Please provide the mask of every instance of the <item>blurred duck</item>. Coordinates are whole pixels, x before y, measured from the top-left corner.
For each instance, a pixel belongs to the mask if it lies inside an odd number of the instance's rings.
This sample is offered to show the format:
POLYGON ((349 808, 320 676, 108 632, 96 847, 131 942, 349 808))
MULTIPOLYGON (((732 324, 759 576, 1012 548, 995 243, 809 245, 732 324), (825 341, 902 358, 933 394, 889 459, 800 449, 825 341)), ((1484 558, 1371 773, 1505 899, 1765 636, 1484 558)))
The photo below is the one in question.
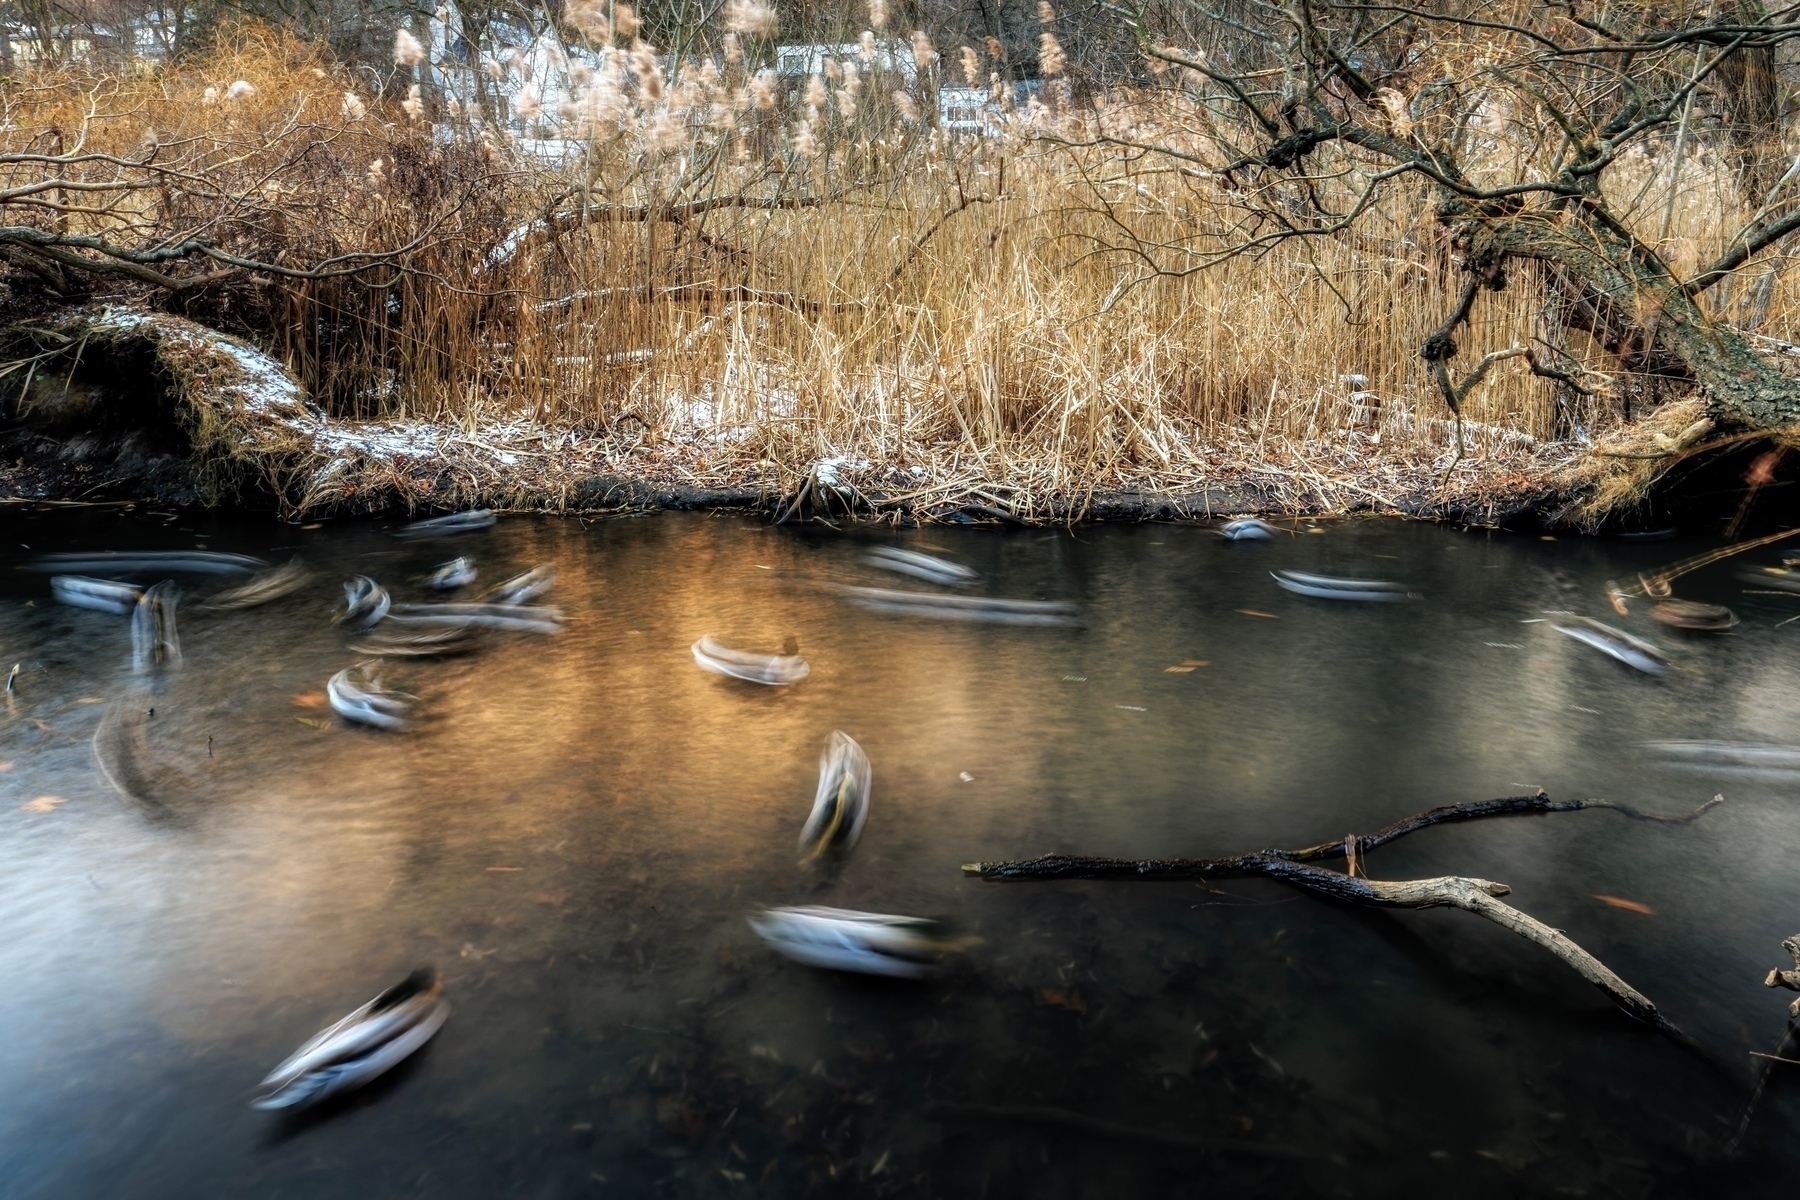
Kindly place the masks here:
POLYGON ((344 584, 346 607, 335 619, 335 623, 359 630, 367 630, 379 623, 389 612, 392 600, 386 590, 367 576, 357 575, 344 584))
POLYGON ((747 920, 750 926, 772 949, 801 964, 829 969, 902 978, 926 978, 939 972, 946 954, 958 947, 946 937, 942 923, 925 919, 812 906, 769 909, 747 920))
POLYGON ((477 577, 476 569, 472 560, 466 557, 459 557, 440 566, 427 580, 427 585, 434 590, 447 591, 464 587, 474 582, 477 577))
POLYGON ((215 595, 205 606, 211 609, 234 610, 244 609, 268 603, 291 594, 303 587, 309 578, 309 573, 300 559, 296 558, 286 564, 258 574, 243 584, 215 595))
POLYGON ((841 731, 833 731, 828 738, 820 758, 820 774, 812 810, 800 833, 799 844, 803 862, 816 861, 829 851, 846 852, 856 844, 866 820, 870 798, 872 770, 866 754, 855 740, 841 731))
POLYGON ((438 626, 427 626, 412 632, 403 632, 390 621, 388 625, 350 647, 355 653, 383 657, 440 657, 466 653, 476 648, 479 638, 472 624, 468 622, 438 626))
POLYGON ((1671 669, 1671 662, 1662 651, 1652 644, 1613 627, 1589 618, 1569 615, 1561 616, 1550 622, 1553 629, 1602 652, 1620 662, 1647 673, 1662 674, 1671 669))
POLYGON ((144 672, 158 666, 181 667, 182 659, 176 625, 176 606, 180 593, 172 581, 165 580, 146 589, 138 601, 132 614, 133 666, 135 671, 144 672))
POLYGON ((1733 627, 1739 622, 1736 614, 1724 606, 1668 598, 1651 607, 1650 614, 1653 619, 1667 626, 1688 630, 1711 632, 1723 631, 1733 627))
POLYGON ((327 685, 327 698, 332 709, 346 720, 386 730, 397 731, 407 729, 414 701, 412 697, 383 688, 365 664, 355 668, 347 668, 331 677, 327 685), (361 678, 352 680, 352 670, 358 671, 361 678))
POLYGON ((1073 626, 1079 623, 1079 607, 1073 602, 1020 600, 992 597, 974 597, 908 590, 847 586, 840 586, 835 589, 847 602, 868 610, 931 619, 1000 624, 1055 626, 1073 626))
POLYGON ((64 604, 119 615, 130 615, 136 607, 143 593, 134 586, 81 576, 61 575, 51 577, 50 584, 54 598, 64 604))
POLYGON ((1745 568, 1737 572, 1737 576, 1741 581, 1758 585, 1763 588, 1791 592, 1800 592, 1800 571, 1793 565, 1779 567, 1766 566, 1756 570, 1745 568))
POLYGON ((425 605, 397 605, 392 610, 387 620, 394 625, 483 627, 501 630, 555 634, 562 630, 563 615, 560 609, 552 606, 533 606, 481 603, 444 603, 425 605))
POLYGON ((809 663, 797 654, 767 655, 735 650, 725 647, 708 635, 693 643, 691 650, 698 665, 706 671, 750 682, 772 686, 784 686, 799 682, 810 673, 809 663))
POLYGON ((1682 771, 1714 776, 1734 776, 1790 784, 1800 782, 1800 747, 1707 741, 1665 741, 1643 743, 1645 749, 1662 760, 1657 765, 1682 771))
POLYGON ((255 1108, 267 1110, 308 1107, 333 1095, 362 1086, 404 1060, 432 1038, 451 1013, 434 970, 421 969, 310 1039, 261 1082, 265 1093, 252 1102, 255 1108))
POLYGON ((1410 594, 1400 585, 1387 581, 1325 576, 1290 570, 1270 572, 1279 586, 1293 593, 1316 598, 1365 602, 1378 601, 1403 601, 1410 598, 1410 594))
POLYGON ((524 604, 541 596, 555 583, 556 569, 550 564, 545 564, 495 585, 482 594, 481 600, 494 604, 515 605, 524 604))
POLYGON ((1246 518, 1230 521, 1220 529, 1220 536, 1226 540, 1235 541, 1256 541, 1273 539, 1276 533, 1275 528, 1262 520, 1254 518, 1246 518))
POLYGON ((139 552, 128 554, 61 553, 41 556, 28 565, 31 570, 56 572, 84 572, 113 577, 124 575, 233 574, 250 574, 268 567, 266 560, 249 556, 205 551, 177 551, 173 552, 139 552))
POLYGON ((891 547, 875 547, 862 559, 868 565, 947 586, 966 586, 980 578, 976 572, 960 564, 922 553, 891 547))
POLYGON ((413 522, 396 531, 396 536, 408 538, 443 536, 465 533, 490 527, 495 524, 496 518, 492 511, 487 509, 479 509, 413 522))

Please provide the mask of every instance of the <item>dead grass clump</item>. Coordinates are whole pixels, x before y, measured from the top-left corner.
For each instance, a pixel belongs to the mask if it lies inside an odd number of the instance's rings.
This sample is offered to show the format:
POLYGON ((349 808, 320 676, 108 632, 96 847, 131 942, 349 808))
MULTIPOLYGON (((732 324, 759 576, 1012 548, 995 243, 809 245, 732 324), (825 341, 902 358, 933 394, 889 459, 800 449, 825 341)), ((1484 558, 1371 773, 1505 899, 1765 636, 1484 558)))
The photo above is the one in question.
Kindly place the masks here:
POLYGON ((1569 492, 1581 497, 1575 512, 1577 519, 1594 525, 1608 515, 1630 511, 1644 502, 1654 483, 1712 431, 1715 423, 1706 416, 1706 405, 1699 397, 1670 402, 1601 440, 1566 472, 1562 482, 1569 492))

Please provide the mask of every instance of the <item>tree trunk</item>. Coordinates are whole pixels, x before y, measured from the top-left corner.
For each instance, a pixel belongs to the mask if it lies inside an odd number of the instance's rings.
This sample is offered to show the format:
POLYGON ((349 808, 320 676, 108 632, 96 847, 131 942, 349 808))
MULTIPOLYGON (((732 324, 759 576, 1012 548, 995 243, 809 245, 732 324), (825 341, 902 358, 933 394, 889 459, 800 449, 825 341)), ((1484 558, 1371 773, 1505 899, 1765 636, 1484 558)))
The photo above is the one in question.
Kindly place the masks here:
POLYGON ((1718 419, 1746 429, 1773 429, 1800 425, 1800 381, 1785 374, 1736 331, 1711 321, 1658 257, 1605 212, 1577 201, 1561 209, 1490 217, 1469 212, 1452 218, 1475 260, 1511 257, 1533 258, 1561 268, 1602 311, 1610 307, 1613 327, 1641 330, 1642 342, 1632 350, 1652 360, 1667 355, 1681 362, 1718 419))

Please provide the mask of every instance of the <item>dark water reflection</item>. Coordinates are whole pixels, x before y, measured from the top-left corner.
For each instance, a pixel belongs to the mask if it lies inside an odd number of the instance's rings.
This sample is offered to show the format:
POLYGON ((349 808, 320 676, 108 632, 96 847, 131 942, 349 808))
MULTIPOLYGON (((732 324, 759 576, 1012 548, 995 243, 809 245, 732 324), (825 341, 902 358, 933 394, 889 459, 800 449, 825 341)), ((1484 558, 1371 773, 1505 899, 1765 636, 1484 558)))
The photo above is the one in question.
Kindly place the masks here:
POLYGON ((1335 523, 1263 546, 1226 545, 1205 529, 1164 526, 1017 533, 827 534, 676 515, 594 522, 515 519, 454 541, 412 545, 367 522, 302 531, 245 520, 6 513, 7 566, 43 550, 206 547, 283 559, 297 549, 319 573, 304 593, 247 613, 181 612, 186 667, 157 694, 139 754, 144 803, 123 801, 95 773, 88 742, 107 704, 132 688, 125 621, 50 604, 43 576, 0 571, 0 669, 24 663, 5 729, 0 815, 0 1193, 10 1197, 1205 1194, 1708 1195, 1796 1166, 1790 1131, 1800 1091, 1776 1080, 1736 1161, 1720 1152, 1744 1096, 1740 1083, 1632 1025, 1558 962, 1465 914, 1343 910, 1270 886, 991 885, 959 877, 960 862, 1058 851, 1195 856, 1325 840, 1440 803, 1546 789, 1684 811, 1720 790, 1729 802, 1694 825, 1661 829, 1594 812, 1433 829, 1372 857, 1378 878, 1464 873, 1511 883, 1516 904, 1576 937, 1734 1067, 1781 1036, 1785 999, 1760 982, 1800 923, 1791 871, 1800 842, 1792 785, 1657 766, 1638 743, 1693 738, 1800 744, 1796 598, 1744 594, 1728 562, 1682 582, 1680 595, 1732 604, 1746 620, 1727 638, 1669 639, 1682 670, 1658 681, 1526 621, 1565 607, 1607 619, 1602 584, 1705 546, 1534 540, 1385 522, 1335 523), (391 665, 388 681, 422 697, 425 721, 403 736, 316 726, 324 711, 295 704, 353 658, 329 620, 341 576, 366 572, 414 600, 430 567, 461 552, 476 555, 486 580, 550 560, 570 625, 559 638, 503 634, 472 658, 391 665), (254 1081, 305 1037, 422 961, 439 965, 456 1012, 435 1043, 387 1081, 314 1120, 286 1126, 245 1105, 254 1081), (743 924, 753 907, 804 902, 954 918, 982 940, 948 979, 908 986, 819 973, 772 958, 743 924), (813 585, 828 578, 891 585, 857 563, 870 538, 946 553, 980 570, 994 595, 1081 601, 1082 630, 934 624, 854 610, 813 585), (793 863, 822 740, 835 727, 855 735, 875 763, 874 805, 861 846, 835 883, 809 883, 793 863), (699 672, 687 646, 704 634, 772 653, 795 636, 813 674, 793 689, 760 689, 699 672), (1275 566, 1400 579, 1425 595, 1412 605, 1343 606, 1282 594, 1265 572, 1275 566), (1123 1137, 1119 1129, 1231 1146, 1224 1155, 1123 1137), (1082 1129, 1018 1109, 1052 1109, 1113 1124, 1082 1129), (1604 906, 1597 892, 1651 905, 1653 917, 1604 906))

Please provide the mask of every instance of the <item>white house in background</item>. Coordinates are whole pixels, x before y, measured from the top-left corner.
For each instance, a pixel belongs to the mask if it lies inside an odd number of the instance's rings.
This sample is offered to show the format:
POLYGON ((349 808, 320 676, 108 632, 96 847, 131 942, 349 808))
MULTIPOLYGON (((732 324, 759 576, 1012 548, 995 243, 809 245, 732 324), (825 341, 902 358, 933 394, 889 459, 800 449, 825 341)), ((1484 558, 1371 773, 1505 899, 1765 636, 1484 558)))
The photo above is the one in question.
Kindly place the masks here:
MULTIPOLYGON (((470 47, 462 40, 460 17, 447 5, 428 21, 421 37, 429 52, 419 78, 464 104, 484 93, 477 83, 486 58, 506 68, 500 88, 510 99, 529 86, 540 101, 545 117, 532 121, 519 120, 508 103, 501 112, 483 111, 482 117, 513 133, 521 150, 542 161, 569 161, 582 153, 581 141, 560 136, 553 114, 572 91, 570 72, 579 65, 598 73, 610 51, 561 42, 551 29, 540 32, 504 21, 490 24, 482 47, 470 47)), ((918 81, 917 66, 907 39, 879 39, 865 62, 861 42, 783 45, 775 48, 775 74, 791 97, 812 75, 823 75, 826 60, 847 64, 866 76, 885 75, 892 85, 914 87, 918 81)), ((948 132, 964 136, 990 136, 999 130, 1003 114, 986 89, 945 84, 936 89, 938 124, 948 132)), ((1011 83, 1016 105, 1022 107, 1040 85, 1037 80, 1011 83)), ((665 69, 673 70, 673 62, 664 59, 665 69)))
POLYGON ((948 133, 967 136, 989 136, 997 130, 1002 115, 999 106, 993 102, 989 89, 955 85, 944 85, 937 90, 939 127, 948 133))
POLYGON ((824 74, 824 64, 828 59, 841 64, 849 62, 860 71, 878 70, 897 74, 909 84, 916 80, 917 68, 909 43, 877 40, 869 61, 865 63, 862 57, 863 48, 860 42, 829 44, 795 44, 776 47, 776 73, 779 78, 791 81, 824 74))

